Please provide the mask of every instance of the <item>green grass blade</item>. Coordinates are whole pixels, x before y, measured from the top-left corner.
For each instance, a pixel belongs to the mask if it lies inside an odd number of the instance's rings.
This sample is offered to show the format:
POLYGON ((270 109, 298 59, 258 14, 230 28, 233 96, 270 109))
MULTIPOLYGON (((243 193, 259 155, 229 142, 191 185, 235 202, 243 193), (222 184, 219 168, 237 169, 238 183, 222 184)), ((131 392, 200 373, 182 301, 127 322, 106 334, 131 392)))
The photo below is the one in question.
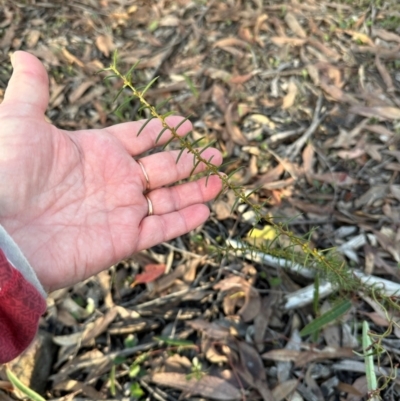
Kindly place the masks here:
POLYGON ((322 328, 326 325, 334 321, 347 312, 352 307, 352 303, 348 300, 344 300, 336 305, 330 310, 314 320, 303 328, 300 333, 301 336, 305 336, 310 334, 322 328))
POLYGON ((35 401, 46 401, 45 399, 25 385, 7 368, 6 369, 6 373, 9 380, 13 385, 13 386, 19 390, 29 398, 30 400, 35 401))
POLYGON ((375 372, 374 365, 372 343, 371 339, 369 335, 369 326, 367 322, 363 320, 362 337, 362 344, 364 356, 365 363, 367 384, 369 392, 373 392, 378 389, 377 380, 375 372))
POLYGON ((171 346, 195 346, 195 345, 192 341, 186 340, 182 340, 170 338, 166 336, 155 336, 157 337, 153 337, 155 341, 158 341, 163 342, 168 345, 171 346))

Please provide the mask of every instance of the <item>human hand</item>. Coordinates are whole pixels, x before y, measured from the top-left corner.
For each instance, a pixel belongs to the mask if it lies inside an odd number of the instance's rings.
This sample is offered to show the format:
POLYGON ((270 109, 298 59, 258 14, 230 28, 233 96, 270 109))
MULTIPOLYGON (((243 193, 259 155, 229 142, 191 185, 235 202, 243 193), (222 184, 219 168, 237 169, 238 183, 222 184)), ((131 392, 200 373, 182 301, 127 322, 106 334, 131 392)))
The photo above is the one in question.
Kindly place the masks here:
MULTIPOLYGON (((221 180, 216 176, 209 177, 207 184, 205 178, 167 188, 162 188, 188 176, 193 167, 193 156, 185 152, 176 164, 177 152, 167 151, 140 158, 148 175, 150 186, 148 194, 154 209, 154 215, 148 216, 148 202, 143 194, 146 190, 146 179, 140 166, 133 158, 154 147, 156 138, 162 129, 160 121, 152 120, 138 137, 137 134, 144 121, 123 123, 107 128, 71 132, 59 129, 45 121, 44 115, 49 99, 48 76, 41 62, 29 53, 18 51, 13 54, 12 61, 14 70, 0 108, 0 222, 17 243, 35 271, 46 290, 53 290, 76 283, 97 273, 133 253, 184 234, 202 224, 209 217, 209 210, 204 203, 214 198, 221 189, 221 180)), ((202 155, 207 159, 213 156, 213 163, 218 165, 223 160, 220 152, 210 147, 202 155)), ((179 135, 184 135, 191 130, 191 123, 186 120, 178 130, 179 135)), ((168 117, 168 124, 177 127, 182 117, 168 117)), ((157 145, 165 143, 171 136, 166 131, 157 145)), ((204 165, 199 165, 196 172, 204 170, 204 165)))

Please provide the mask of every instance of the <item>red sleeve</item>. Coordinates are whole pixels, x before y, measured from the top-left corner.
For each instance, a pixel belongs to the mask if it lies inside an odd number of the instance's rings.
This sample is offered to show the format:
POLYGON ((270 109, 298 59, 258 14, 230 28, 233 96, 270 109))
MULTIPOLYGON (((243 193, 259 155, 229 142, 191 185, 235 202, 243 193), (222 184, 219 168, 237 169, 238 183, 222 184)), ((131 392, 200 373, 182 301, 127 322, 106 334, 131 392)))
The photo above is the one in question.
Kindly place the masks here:
POLYGON ((0 248, 0 364, 7 362, 13 359, 29 346, 33 339, 37 331, 39 319, 46 309, 46 303, 44 299, 35 287, 23 277, 21 273, 10 264, 2 250, 0 248))

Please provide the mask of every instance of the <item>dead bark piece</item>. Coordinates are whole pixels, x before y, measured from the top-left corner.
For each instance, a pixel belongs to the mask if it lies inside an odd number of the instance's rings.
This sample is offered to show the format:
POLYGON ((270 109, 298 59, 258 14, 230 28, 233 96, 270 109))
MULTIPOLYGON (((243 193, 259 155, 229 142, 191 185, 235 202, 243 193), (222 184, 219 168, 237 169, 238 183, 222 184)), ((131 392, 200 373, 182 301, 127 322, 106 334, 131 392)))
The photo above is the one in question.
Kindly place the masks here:
POLYGON ((241 399, 241 392, 226 381, 218 377, 209 375, 203 376, 199 379, 191 378, 186 375, 178 373, 170 373, 165 372, 161 373, 156 373, 151 376, 151 381, 157 384, 172 388, 176 388, 193 395, 199 395, 206 398, 223 401, 233 401, 241 399))

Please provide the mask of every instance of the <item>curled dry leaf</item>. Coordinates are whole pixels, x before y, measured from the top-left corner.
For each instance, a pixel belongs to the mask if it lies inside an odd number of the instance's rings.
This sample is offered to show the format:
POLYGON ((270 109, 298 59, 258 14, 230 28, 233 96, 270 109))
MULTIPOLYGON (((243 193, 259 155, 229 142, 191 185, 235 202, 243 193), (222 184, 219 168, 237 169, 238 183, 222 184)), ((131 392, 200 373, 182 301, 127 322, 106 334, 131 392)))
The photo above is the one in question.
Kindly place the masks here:
POLYGON ((245 298, 244 304, 241 308, 238 313, 246 323, 252 320, 258 315, 261 307, 261 300, 258 291, 253 287, 244 279, 241 277, 235 276, 231 276, 221 281, 214 286, 214 290, 215 289, 225 292, 236 292, 234 293, 242 292, 245 298))
POLYGON ((188 376, 183 374, 170 372, 171 373, 164 372, 162 373, 156 373, 151 376, 152 382, 161 385, 178 389, 193 395, 198 395, 207 398, 223 401, 233 401, 241 399, 241 391, 219 377, 207 375, 203 376, 199 379, 195 378, 188 378, 188 376))

